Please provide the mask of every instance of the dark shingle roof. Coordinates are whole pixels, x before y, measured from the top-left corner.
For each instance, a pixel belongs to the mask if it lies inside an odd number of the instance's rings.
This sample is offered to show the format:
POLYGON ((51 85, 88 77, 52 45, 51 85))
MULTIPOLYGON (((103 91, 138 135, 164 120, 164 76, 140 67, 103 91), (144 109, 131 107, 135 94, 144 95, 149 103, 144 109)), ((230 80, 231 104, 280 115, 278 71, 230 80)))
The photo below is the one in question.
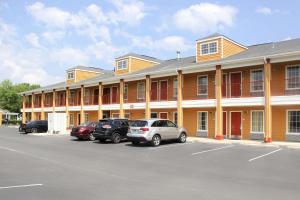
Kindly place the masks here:
POLYGON ((67 71, 74 70, 75 69, 84 70, 96 72, 101 72, 104 70, 102 68, 90 67, 78 65, 79 66, 77 66, 67 69, 67 71))
POLYGON ((130 56, 143 59, 159 63, 163 61, 161 60, 150 56, 144 55, 133 53, 129 53, 127 54, 126 54, 116 58, 116 59, 120 59, 125 58, 130 56))

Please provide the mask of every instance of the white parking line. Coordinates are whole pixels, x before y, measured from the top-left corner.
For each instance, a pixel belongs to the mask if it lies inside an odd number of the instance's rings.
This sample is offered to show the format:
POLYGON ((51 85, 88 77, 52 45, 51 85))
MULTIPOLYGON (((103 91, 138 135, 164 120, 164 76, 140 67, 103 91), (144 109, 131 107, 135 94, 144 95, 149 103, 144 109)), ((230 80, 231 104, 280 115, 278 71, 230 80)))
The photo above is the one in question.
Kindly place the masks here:
POLYGON ((185 142, 187 143, 175 144, 166 144, 156 147, 150 147, 147 149, 154 150, 161 149, 173 147, 184 146, 184 145, 193 144, 193 142, 185 142))
POLYGON ((234 145, 228 145, 230 146, 225 146, 218 148, 211 149, 198 152, 192 153, 192 156, 205 153, 213 151, 221 150, 224 149, 234 147, 234 145))
POLYGON ((10 186, 0 187, 0 190, 3 189, 20 188, 30 187, 43 186, 43 184, 29 184, 27 185, 20 185, 10 186))
POLYGON ((256 157, 248 160, 250 162, 254 161, 255 160, 269 155, 277 152, 283 150, 280 148, 278 149, 273 151, 262 155, 256 157))

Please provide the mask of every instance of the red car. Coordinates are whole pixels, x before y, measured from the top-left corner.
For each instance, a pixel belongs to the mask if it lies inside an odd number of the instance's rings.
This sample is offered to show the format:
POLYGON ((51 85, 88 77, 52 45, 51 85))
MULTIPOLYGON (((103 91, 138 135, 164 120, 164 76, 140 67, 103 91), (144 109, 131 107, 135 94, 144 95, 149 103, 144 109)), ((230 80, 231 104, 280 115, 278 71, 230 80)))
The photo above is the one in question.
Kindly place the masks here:
POLYGON ((94 141, 95 139, 95 138, 92 133, 93 133, 97 124, 97 122, 89 122, 82 124, 77 127, 73 127, 71 132, 70 135, 74 137, 76 137, 80 140, 89 140, 94 141))

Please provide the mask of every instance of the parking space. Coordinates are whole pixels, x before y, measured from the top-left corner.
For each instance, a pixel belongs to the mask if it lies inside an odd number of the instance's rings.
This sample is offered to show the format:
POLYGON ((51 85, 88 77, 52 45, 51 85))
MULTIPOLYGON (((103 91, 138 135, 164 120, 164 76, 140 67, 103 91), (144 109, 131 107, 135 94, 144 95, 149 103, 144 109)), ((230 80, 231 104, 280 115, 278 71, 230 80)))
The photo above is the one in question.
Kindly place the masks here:
POLYGON ((167 142, 155 148, 143 144, 135 146, 125 141, 119 144, 93 142, 76 140, 67 136, 47 136, 41 137, 19 134, 16 129, 1 128, 0 136, 0 199, 31 199, 73 199, 164 199, 168 198, 177 199, 255 199, 298 199, 299 194, 300 164, 300 150, 274 147, 254 146, 245 146, 237 144, 218 144, 194 142, 188 142, 183 144, 167 142))

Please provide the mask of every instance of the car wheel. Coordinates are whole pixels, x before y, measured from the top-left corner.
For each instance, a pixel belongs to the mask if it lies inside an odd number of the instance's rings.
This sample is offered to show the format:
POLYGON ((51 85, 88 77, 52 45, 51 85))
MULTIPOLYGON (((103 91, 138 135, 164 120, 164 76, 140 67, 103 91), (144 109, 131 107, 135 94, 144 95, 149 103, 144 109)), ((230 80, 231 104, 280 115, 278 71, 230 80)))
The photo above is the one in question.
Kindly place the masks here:
POLYGON ((91 132, 89 135, 89 139, 90 141, 94 141, 96 139, 91 132))
POLYGON ((121 135, 118 133, 114 133, 112 137, 113 144, 114 143, 120 143, 121 139, 121 135))
POLYGON ((160 136, 156 134, 156 135, 153 136, 151 142, 152 146, 157 147, 155 146, 159 146, 161 141, 161 137, 160 136))
POLYGON ((31 131, 31 133, 37 133, 37 131, 38 133, 37 128, 32 128, 31 131))
POLYGON ((185 143, 186 141, 186 137, 187 139, 186 133, 182 132, 179 137, 178 140, 179 143, 185 143))
POLYGON ((137 145, 141 142, 138 141, 132 141, 132 145, 137 145))
POLYGON ((106 140, 107 139, 99 139, 99 142, 104 143, 106 140))

